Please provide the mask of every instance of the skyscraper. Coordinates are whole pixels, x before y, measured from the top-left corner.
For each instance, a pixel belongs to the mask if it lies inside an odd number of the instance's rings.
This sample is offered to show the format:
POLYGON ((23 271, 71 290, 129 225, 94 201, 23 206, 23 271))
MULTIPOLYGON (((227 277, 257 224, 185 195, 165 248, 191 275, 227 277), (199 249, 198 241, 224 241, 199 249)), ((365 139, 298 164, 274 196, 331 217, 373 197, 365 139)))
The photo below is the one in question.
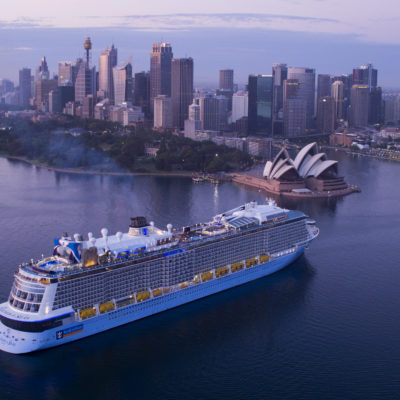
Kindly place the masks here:
POLYGON ((298 98, 302 99, 306 101, 306 130, 309 131, 313 128, 314 106, 315 92, 315 70, 308 68, 296 68, 288 67, 288 79, 298 79, 299 85, 298 98))
POLYGON ((284 137, 295 137, 304 135, 306 130, 307 116, 307 101, 299 95, 301 83, 296 79, 288 79, 284 81, 284 109, 283 113, 284 117, 284 137))
POLYGON ((272 114, 273 92, 273 79, 272 75, 250 75, 248 83, 248 96, 249 100, 248 107, 248 128, 249 134, 256 134, 264 136, 272 136, 272 114))
POLYGON ((218 100, 213 94, 207 94, 200 98, 199 102, 200 108, 200 112, 201 128, 204 130, 213 130, 215 131, 219 129, 219 104, 218 100))
POLYGON ((188 117, 188 108, 193 99, 193 58, 183 58, 181 59, 173 59, 171 69, 171 94, 172 106, 173 126, 183 130, 184 122, 188 117))
POLYGON ((141 108, 146 118, 150 118, 150 76, 149 72, 143 72, 135 73, 134 78, 134 105, 141 108))
POLYGON ((277 64, 273 64, 272 70, 273 82, 273 108, 272 112, 273 116, 273 136, 281 136, 283 133, 283 90, 284 82, 287 78, 287 64, 279 64, 275 63, 277 64))
POLYGON ((85 101, 85 105, 93 103, 95 105, 96 93, 96 71, 95 67, 91 67, 90 64, 91 59, 90 52, 92 48, 91 38, 87 37, 84 42, 83 46, 86 53, 86 61, 81 59, 77 59, 74 67, 76 72, 75 85, 75 101, 83 105, 86 96, 92 96, 92 100, 88 101, 85 101))
MULTIPOLYGON (((201 121, 200 118, 200 107, 198 104, 194 103, 189 106, 189 110, 188 119, 192 121, 201 121)), ((198 126, 197 129, 200 129, 201 127, 202 126, 198 126)))
POLYGON ((352 81, 353 79, 352 74, 343 74, 345 75, 336 76, 332 78, 332 85, 335 81, 339 81, 343 82, 344 86, 344 90, 343 111, 343 119, 348 120, 350 119, 349 111, 350 109, 350 105, 351 89, 353 84, 352 81))
POLYGON ((68 61, 58 62, 58 85, 61 86, 73 86, 74 80, 75 79, 74 75, 74 71, 72 63, 68 61))
POLYGON ((170 97, 171 95, 171 64, 173 56, 171 44, 163 42, 153 44, 152 51, 150 58, 150 98, 151 108, 153 111, 153 99, 160 94, 170 97))
POLYGON ((99 57, 99 89, 103 94, 104 98, 109 98, 112 103, 114 102, 114 95, 113 72, 113 67, 117 66, 118 56, 118 52, 113 44, 110 48, 104 49, 99 57))
POLYGON ((248 116, 248 94, 243 92, 238 92, 233 95, 232 102, 232 119, 231 117, 232 123, 233 123, 242 118, 248 116))
POLYGON ((370 92, 377 87, 377 70, 373 68, 372 63, 367 63, 366 65, 358 67, 353 69, 353 85, 358 85, 367 86, 370 92))
POLYGON ((14 83, 11 81, 7 79, 0 79, 0 95, 3 95, 9 92, 13 92, 14 90, 14 83))
POLYGON ((36 80, 49 79, 50 77, 50 75, 46 59, 47 58, 43 57, 37 69, 36 74, 36 80))
POLYGON ((154 128, 164 129, 168 129, 172 128, 172 105, 171 98, 165 95, 158 95, 154 100, 154 128))
POLYGON ((369 100, 369 90, 368 86, 358 85, 353 85, 351 91, 351 109, 350 122, 351 126, 356 127, 362 127, 367 126, 368 122, 369 100))
POLYGON ((38 109, 44 111, 48 110, 49 102, 49 95, 50 91, 54 91, 54 98, 58 97, 56 93, 58 85, 57 80, 53 79, 41 79, 36 81, 36 104, 38 109))
POLYGON ((84 99, 87 95, 91 95, 95 98, 96 92, 96 74, 95 67, 89 67, 86 62, 79 58, 76 62, 76 67, 75 92, 75 101, 82 104, 84 99))
POLYGON ((326 74, 318 74, 317 79, 317 100, 322 97, 325 97, 330 96, 331 92, 331 82, 330 84, 331 79, 330 75, 326 74))
POLYGON ((19 105, 23 107, 25 107, 29 106, 29 102, 31 97, 31 69, 27 68, 23 68, 19 70, 19 105))
POLYGON ((334 117, 335 110, 333 98, 328 96, 318 98, 317 109, 317 133, 333 133, 334 131, 335 118, 334 117))
POLYGON ((331 86, 331 98, 332 96, 334 102, 335 116, 335 120, 343 119, 344 117, 344 84, 343 82, 338 80, 338 81, 333 82, 331 86))
POLYGON ((131 63, 127 62, 113 68, 114 96, 115 102, 114 100, 115 105, 120 105, 124 102, 132 102, 132 67, 131 63))
POLYGON ((369 101, 368 120, 369 124, 378 124, 383 123, 384 119, 384 113, 382 101, 382 91, 381 87, 376 87, 370 92, 369 97, 369 101))
POLYGON ((233 84, 234 78, 234 73, 233 69, 224 69, 219 71, 219 89, 223 90, 227 90, 233 92, 234 86, 234 82, 233 84))

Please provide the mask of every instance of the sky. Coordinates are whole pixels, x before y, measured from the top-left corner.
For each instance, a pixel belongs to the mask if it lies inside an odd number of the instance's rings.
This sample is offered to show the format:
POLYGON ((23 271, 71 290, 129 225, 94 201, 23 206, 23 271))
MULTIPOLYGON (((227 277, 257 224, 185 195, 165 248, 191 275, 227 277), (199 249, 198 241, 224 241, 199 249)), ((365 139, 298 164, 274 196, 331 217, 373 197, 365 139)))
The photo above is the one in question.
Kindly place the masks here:
POLYGON ((132 56, 134 72, 149 69, 149 55, 152 43, 163 40, 171 42, 175 57, 192 56, 195 63, 195 83, 217 83, 219 69, 229 67, 235 69, 235 81, 240 84, 245 83, 249 73, 271 73, 271 63, 282 62, 292 66, 304 66, 316 68, 317 73, 343 74, 351 72, 353 67, 372 62, 379 72, 379 83, 385 87, 400 87, 399 65, 400 10, 398 0, 209 0, 185 2, 181 0, 149 0, 145 2, 134 0, 71 0, 67 2, 58 0, 15 0, 3 6, 0 16, 0 59, 5 60, 0 63, 0 77, 17 80, 19 67, 36 68, 43 54, 48 60, 51 71, 56 72, 58 61, 75 59, 83 54, 82 45, 85 36, 91 36, 93 44, 93 61, 95 65, 101 50, 113 42, 118 49, 120 61, 132 56))

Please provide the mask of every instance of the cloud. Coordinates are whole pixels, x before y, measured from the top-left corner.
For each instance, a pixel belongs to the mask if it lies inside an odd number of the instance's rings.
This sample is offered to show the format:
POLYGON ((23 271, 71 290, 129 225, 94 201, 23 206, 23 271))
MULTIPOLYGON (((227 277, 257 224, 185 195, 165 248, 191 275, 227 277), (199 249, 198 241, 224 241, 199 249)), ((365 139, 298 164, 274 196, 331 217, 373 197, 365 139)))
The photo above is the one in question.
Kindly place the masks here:
POLYGON ((31 47, 27 47, 22 46, 18 47, 15 47, 14 50, 19 51, 31 51, 34 49, 31 47))
POLYGON ((208 13, 186 14, 180 13, 178 14, 110 16, 106 17, 100 16, 84 16, 66 20, 59 16, 52 18, 41 18, 37 19, 27 18, 22 18, 14 20, 0 20, 0 29, 10 29, 44 27, 58 27, 62 28, 77 27, 102 27, 107 28, 111 27, 116 28, 123 27, 138 30, 152 31, 185 29, 196 28, 216 28, 267 29, 282 28, 282 23, 290 30, 307 30, 311 29, 310 22, 314 30, 318 26, 324 30, 328 25, 341 23, 338 19, 291 15, 275 14, 229 13, 212 14, 208 13))
POLYGON ((23 17, 19 18, 10 20, 0 20, 0 29, 22 29, 50 27, 51 26, 44 18, 40 18, 34 19, 32 18, 23 17))

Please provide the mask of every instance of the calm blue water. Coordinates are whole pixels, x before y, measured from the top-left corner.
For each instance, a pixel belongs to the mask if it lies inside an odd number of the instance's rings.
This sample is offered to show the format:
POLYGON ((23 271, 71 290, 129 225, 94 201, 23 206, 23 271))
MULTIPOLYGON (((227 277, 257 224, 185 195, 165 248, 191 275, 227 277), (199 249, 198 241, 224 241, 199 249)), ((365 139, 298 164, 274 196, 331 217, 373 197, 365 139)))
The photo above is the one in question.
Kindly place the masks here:
MULTIPOLYGON (((342 158, 340 170, 350 183, 359 185, 363 192, 340 199, 305 202, 293 200, 279 205, 303 210, 316 220, 321 232, 304 257, 281 272, 246 285, 93 337, 46 351, 23 356, 0 353, 0 399, 116 398, 209 399, 221 398, 234 399, 393 399, 399 397, 400 344, 399 247, 400 219, 400 165, 365 159, 353 159, 336 152, 332 157, 342 158)), ((0 298, 7 299, 16 264, 52 252, 52 239, 64 231, 85 234, 89 231, 98 234, 104 225, 111 232, 127 229, 130 216, 144 215, 161 227, 171 222, 176 227, 205 220, 217 213, 253 199, 264 201, 264 195, 233 184, 194 184, 186 178, 80 176, 56 173, 0 158, 0 274, 0 298)))

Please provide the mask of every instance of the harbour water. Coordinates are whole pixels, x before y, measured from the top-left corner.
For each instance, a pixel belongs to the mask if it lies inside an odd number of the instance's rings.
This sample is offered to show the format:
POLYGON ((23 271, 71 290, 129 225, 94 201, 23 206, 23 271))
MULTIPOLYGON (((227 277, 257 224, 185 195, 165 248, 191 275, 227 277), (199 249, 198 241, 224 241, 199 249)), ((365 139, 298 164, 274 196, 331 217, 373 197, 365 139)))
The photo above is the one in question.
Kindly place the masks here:
MULTIPOLYGON (((363 158, 353 158, 341 153, 332 153, 331 157, 340 159, 340 171, 350 183, 359 186, 362 192, 344 198, 306 201, 286 200, 278 205, 302 210, 316 220, 321 233, 303 257, 279 273, 231 290, 89 338, 56 348, 24 356, 0 353, 0 399, 114 398, 209 399, 221 398, 238 399, 390 399, 397 398, 400 388, 399 297, 400 168, 398 164, 363 158)), ((217 213, 251 200, 264 201, 266 195, 229 183, 214 185, 210 183, 193 184, 189 178, 155 177, 118 177, 63 174, 0 158, 0 277, 0 299, 7 300, 16 267, 19 263, 52 251, 52 239, 63 232, 98 233, 103 226, 114 232, 127 229, 130 216, 144 215, 161 227, 171 222, 176 227, 207 220, 217 213)))

